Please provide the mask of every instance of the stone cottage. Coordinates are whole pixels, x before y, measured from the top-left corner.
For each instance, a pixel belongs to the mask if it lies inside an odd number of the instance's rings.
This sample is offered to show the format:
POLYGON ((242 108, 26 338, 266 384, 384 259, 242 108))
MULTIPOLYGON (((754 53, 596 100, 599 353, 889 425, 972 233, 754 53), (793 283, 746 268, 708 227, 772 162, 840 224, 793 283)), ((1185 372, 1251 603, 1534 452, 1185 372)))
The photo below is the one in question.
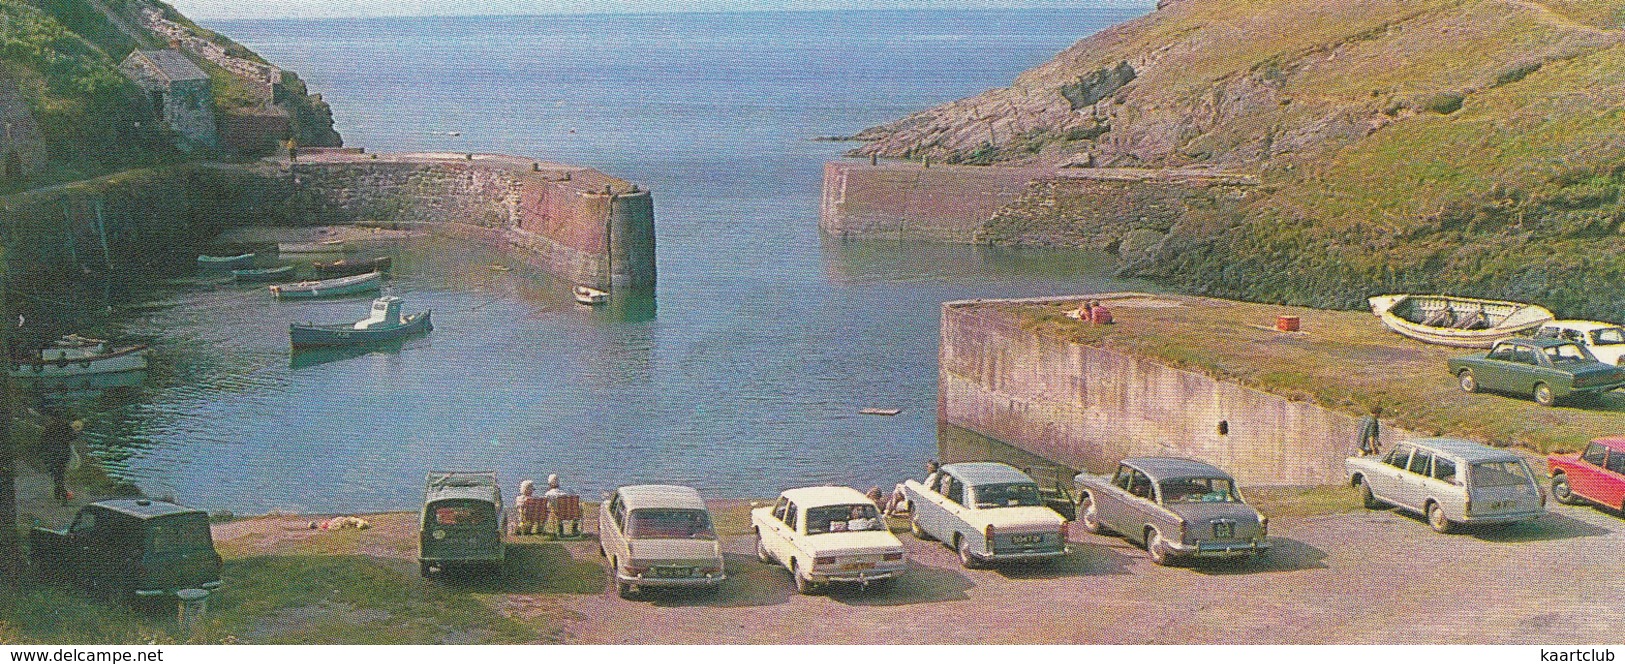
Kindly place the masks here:
POLYGON ((199 67, 177 49, 137 50, 131 53, 120 66, 122 71, 148 93, 156 113, 178 133, 193 143, 215 148, 219 144, 210 79, 199 67))

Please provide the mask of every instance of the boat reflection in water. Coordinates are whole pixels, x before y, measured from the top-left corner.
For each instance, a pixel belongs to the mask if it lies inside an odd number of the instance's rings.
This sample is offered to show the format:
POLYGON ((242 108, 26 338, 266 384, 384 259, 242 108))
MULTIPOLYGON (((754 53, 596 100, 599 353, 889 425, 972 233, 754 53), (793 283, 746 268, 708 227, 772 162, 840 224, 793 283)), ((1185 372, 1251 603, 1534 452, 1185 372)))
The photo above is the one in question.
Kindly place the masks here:
POLYGON ((404 350, 428 348, 430 344, 430 338, 415 338, 376 342, 360 346, 320 347, 294 350, 290 356, 290 367, 295 370, 304 369, 333 362, 369 356, 376 356, 380 357, 398 355, 404 350))
POLYGON ((142 386, 146 380, 147 372, 143 369, 123 372, 37 378, 31 381, 35 390, 41 393, 67 397, 92 396, 104 391, 135 388, 142 386))
MULTIPOLYGON (((633 323, 650 321, 656 317, 656 298, 652 292, 646 293, 609 293, 606 302, 592 306, 589 310, 593 321, 615 323, 633 323)), ((589 307, 579 307, 584 310, 589 307)))

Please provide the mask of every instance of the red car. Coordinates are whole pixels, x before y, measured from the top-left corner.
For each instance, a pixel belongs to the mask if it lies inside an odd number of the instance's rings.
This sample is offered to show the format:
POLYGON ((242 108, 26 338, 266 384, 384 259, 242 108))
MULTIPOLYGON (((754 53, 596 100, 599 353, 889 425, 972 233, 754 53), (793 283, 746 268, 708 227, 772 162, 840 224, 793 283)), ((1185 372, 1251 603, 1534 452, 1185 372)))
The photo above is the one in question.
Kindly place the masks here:
POLYGON ((1594 439, 1580 455, 1549 455, 1548 462, 1552 493, 1556 500, 1565 504, 1594 503, 1613 509, 1625 510, 1625 436, 1594 439))

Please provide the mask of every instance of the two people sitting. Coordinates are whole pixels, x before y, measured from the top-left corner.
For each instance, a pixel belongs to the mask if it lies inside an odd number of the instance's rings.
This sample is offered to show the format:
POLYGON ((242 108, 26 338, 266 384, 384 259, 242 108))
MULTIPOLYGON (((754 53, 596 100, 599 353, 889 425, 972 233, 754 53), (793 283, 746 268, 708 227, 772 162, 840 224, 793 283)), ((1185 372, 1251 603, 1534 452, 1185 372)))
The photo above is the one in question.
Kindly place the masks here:
POLYGON ((1072 317, 1084 322, 1088 322, 1093 325, 1113 324, 1113 314, 1098 300, 1088 300, 1081 304, 1072 317))
POLYGON ((521 535, 551 534, 560 537, 578 537, 582 531, 582 514, 578 496, 562 489, 558 474, 550 474, 547 479, 548 489, 540 496, 535 495, 535 483, 528 479, 521 482, 514 506, 518 519, 514 532, 521 535))
POLYGON ((1482 308, 1458 315, 1448 303, 1443 309, 1436 311, 1425 318, 1420 324, 1435 327, 1441 327, 1465 330, 1485 329, 1491 326, 1482 308))

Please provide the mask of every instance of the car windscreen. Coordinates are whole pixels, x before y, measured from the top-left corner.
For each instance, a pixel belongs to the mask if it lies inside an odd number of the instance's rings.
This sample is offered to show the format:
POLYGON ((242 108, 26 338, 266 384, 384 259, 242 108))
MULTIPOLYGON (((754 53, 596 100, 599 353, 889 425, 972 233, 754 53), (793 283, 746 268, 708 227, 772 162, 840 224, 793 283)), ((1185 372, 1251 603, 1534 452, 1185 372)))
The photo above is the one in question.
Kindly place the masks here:
POLYGON ((634 539, 695 539, 712 540, 717 539, 708 514, 705 510, 666 508, 643 508, 633 510, 630 514, 627 530, 627 537, 634 539))
POLYGON ((1543 352, 1553 365, 1562 365, 1595 361, 1594 357, 1587 351, 1577 344, 1561 344, 1544 348, 1543 352))
POLYGON ((211 548, 212 544, 207 517, 200 513, 159 517, 152 519, 148 525, 148 545, 147 550, 149 554, 160 554, 179 553, 211 548))
POLYGON ((975 487, 976 506, 980 508, 1029 506, 1042 506, 1043 502, 1037 485, 1032 483, 1008 483, 1004 484, 984 484, 975 487))
POLYGON ((452 528, 464 528, 493 527, 495 523, 495 509, 492 503, 479 500, 469 499, 467 500, 443 500, 432 503, 429 507, 425 525, 429 527, 452 528))
POLYGON ((1529 472, 1521 461, 1500 461, 1498 462, 1482 462, 1474 463, 1471 468, 1471 482, 1476 487, 1490 487, 1519 486, 1526 485, 1531 483, 1529 472))
POLYGON ((1214 503, 1234 503, 1241 502, 1231 480, 1224 478, 1181 478, 1163 481, 1159 486, 1163 504, 1214 503))
POLYGON ((810 535, 833 532, 845 532, 883 529, 876 507, 871 503, 822 506, 807 508, 806 532, 810 535))
POLYGON ((1592 344, 1600 346, 1607 345, 1616 345, 1625 344, 1625 329, 1613 327, 1594 330, 1591 333, 1592 344))

